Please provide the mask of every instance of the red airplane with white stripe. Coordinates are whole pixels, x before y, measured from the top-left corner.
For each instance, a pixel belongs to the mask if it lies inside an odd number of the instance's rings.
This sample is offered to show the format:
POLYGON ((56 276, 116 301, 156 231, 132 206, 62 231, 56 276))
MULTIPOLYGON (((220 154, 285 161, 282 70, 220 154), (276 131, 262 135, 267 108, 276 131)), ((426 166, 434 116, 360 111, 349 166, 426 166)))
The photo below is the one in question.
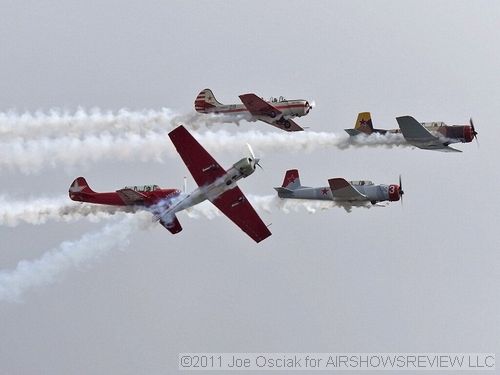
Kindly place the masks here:
POLYGON ((250 156, 241 159, 227 170, 220 166, 183 126, 179 126, 168 134, 170 138, 199 187, 190 193, 176 189, 162 189, 156 185, 136 186, 126 187, 115 192, 96 193, 91 189, 83 177, 75 179, 69 189, 69 195, 72 200, 76 201, 118 206, 131 206, 135 208, 143 208, 152 212, 160 223, 173 234, 180 232, 182 228, 176 216, 177 212, 187 209, 207 199, 255 241, 260 242, 272 234, 237 185, 237 181, 254 173, 259 161, 249 146, 250 156))
POLYGON ((210 113, 230 115, 250 115, 250 121, 260 120, 283 130, 288 131, 300 131, 305 130, 292 120, 294 117, 301 117, 307 115, 313 106, 306 100, 287 100, 282 97, 278 99, 272 97, 268 102, 252 93, 240 95, 239 97, 243 104, 232 104, 224 105, 217 101, 213 93, 210 89, 204 89, 198 95, 194 103, 196 111, 200 113, 210 113))

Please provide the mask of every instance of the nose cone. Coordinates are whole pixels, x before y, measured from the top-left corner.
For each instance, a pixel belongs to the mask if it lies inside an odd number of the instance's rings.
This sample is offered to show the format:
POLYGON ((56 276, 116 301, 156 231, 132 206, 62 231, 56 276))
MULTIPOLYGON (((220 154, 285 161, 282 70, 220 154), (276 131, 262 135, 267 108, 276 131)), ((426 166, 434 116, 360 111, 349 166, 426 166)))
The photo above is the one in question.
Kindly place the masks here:
POLYGON ((390 185, 389 188, 389 200, 392 201, 398 201, 400 198, 400 186, 398 185, 390 185))
POLYGON ((464 138, 466 143, 472 142, 472 141, 474 137, 474 131, 472 127, 473 126, 464 126, 464 138))

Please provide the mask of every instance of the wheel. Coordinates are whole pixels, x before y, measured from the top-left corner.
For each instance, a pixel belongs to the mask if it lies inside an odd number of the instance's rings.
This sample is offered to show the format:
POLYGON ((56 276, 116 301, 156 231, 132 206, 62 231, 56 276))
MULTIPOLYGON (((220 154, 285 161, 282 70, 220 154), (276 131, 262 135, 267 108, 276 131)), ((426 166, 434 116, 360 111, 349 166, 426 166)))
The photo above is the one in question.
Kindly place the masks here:
POLYGON ((275 111, 271 111, 269 114, 269 115, 271 118, 275 118, 276 116, 276 112, 275 111))
POLYGON ((284 127, 288 129, 292 126, 291 125, 290 121, 286 120, 285 119, 284 126, 284 127))

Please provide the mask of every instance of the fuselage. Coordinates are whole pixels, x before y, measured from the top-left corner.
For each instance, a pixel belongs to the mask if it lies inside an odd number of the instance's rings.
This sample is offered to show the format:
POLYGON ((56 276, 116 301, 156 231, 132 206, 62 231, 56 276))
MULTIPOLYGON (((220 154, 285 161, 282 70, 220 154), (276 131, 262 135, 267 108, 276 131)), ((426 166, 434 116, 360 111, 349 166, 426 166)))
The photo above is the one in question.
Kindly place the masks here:
POLYGON ((177 189, 162 189, 155 185, 148 185, 145 190, 143 185, 142 187, 135 186, 126 187, 123 189, 131 189, 145 196, 143 201, 132 204, 123 198, 124 197, 117 192, 72 191, 70 190, 69 195, 72 200, 76 201, 115 206, 146 206, 144 207, 152 206, 161 202, 171 200, 181 195, 181 191, 177 189))
MULTIPOLYGON (((469 125, 448 125, 443 122, 432 122, 428 123, 421 123, 425 128, 435 136, 443 139, 445 144, 460 143, 469 143, 473 141, 474 135, 472 127, 469 125)), ((386 134, 387 133, 398 134, 402 133, 400 129, 373 129, 374 133, 386 134)))
POLYGON ((163 211, 162 215, 167 217, 172 214, 187 209, 200 203, 206 200, 213 201, 224 192, 237 186, 236 183, 239 179, 245 178, 252 174, 255 170, 255 165, 258 161, 253 160, 250 158, 243 158, 233 165, 225 174, 214 181, 204 186, 199 187, 188 194, 182 194, 176 199, 174 199, 172 205, 163 211))
POLYGON ((279 197, 287 199, 298 199, 321 200, 326 200, 338 202, 369 202, 396 201, 400 199, 399 192, 399 185, 376 185, 369 181, 351 181, 349 182, 357 191, 367 197, 364 199, 349 199, 344 196, 335 194, 335 192, 329 186, 321 187, 308 187, 302 186, 292 189, 287 189, 282 187, 276 188, 279 197))
MULTIPOLYGON (((286 119, 305 116, 309 113, 311 107, 308 101, 300 99, 298 100, 288 100, 281 98, 279 99, 272 99, 266 103, 268 103, 282 113, 282 116, 286 119)), ((273 119, 277 117, 278 113, 272 113, 268 116, 253 116, 243 104, 221 104, 210 107, 196 108, 196 111, 202 113, 226 114, 245 115, 257 119, 264 117, 273 119)))

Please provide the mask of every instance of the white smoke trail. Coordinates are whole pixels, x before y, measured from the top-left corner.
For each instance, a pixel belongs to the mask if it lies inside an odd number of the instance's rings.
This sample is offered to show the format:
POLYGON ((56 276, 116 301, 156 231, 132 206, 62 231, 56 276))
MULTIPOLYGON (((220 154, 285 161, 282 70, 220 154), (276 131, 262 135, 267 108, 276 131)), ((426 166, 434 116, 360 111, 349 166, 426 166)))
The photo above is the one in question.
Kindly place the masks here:
MULTIPOLYGON (((0 226, 14 227, 22 223, 34 225, 40 225, 50 221, 59 222, 71 222, 86 219, 92 222, 97 222, 117 216, 135 212, 144 211, 137 207, 117 207, 73 202, 67 197, 37 198, 24 200, 17 200, 4 196, 0 196, 0 226)), ((286 213, 302 211, 313 213, 335 207, 347 207, 336 202, 328 201, 281 199, 274 195, 259 196, 255 195, 248 195, 249 202, 260 212, 270 213, 274 211, 282 211, 286 213)), ((190 208, 186 212, 187 216, 194 219, 203 218, 212 219, 222 215, 220 211, 207 201, 190 208)))
POLYGON ((46 223, 47 221, 66 222, 71 222, 85 218, 92 222, 97 222, 114 216, 118 214, 136 211, 132 208, 124 207, 103 206, 77 203, 69 200, 69 197, 65 196, 57 198, 39 198, 24 200, 17 200, 4 196, 0 196, 0 225, 13 227, 23 223, 37 225, 46 223))
MULTIPOLYGON (((354 207, 358 207, 369 208, 373 207, 369 202, 356 205, 348 204, 343 204, 339 202, 330 201, 308 200, 282 199, 275 195, 260 196, 252 195, 248 195, 248 200, 258 212, 263 212, 270 213, 274 211, 281 211, 287 214, 291 212, 300 212, 304 211, 311 214, 334 208, 342 208, 349 212, 354 207)), ((189 217, 195 219, 201 218, 212 219, 223 215, 217 208, 208 201, 205 201, 185 211, 189 217)))
POLYGON ((13 270, 0 270, 0 301, 20 301, 23 294, 30 289, 51 284, 71 269, 80 267, 87 263, 97 260, 114 249, 127 247, 128 239, 132 232, 138 229, 147 227, 148 220, 142 215, 130 215, 119 221, 108 225, 97 232, 83 235, 79 240, 64 242, 56 248, 48 251, 39 258, 34 260, 21 260, 13 270))
POLYGON ((130 133, 140 135, 150 131, 170 131, 180 124, 194 130, 217 125, 230 123, 239 125, 241 120, 249 120, 249 116, 239 115, 230 115, 202 114, 195 112, 183 114, 178 114, 169 109, 134 111, 123 109, 116 112, 93 109, 89 111, 80 108, 73 113, 52 109, 48 113, 40 112, 19 114, 15 112, 0 112, 0 136, 3 140, 21 138, 25 140, 43 138, 54 138, 63 136, 70 137, 79 137, 91 135, 99 135, 103 133, 117 135, 124 133, 130 133))
MULTIPOLYGON (((17 139, 13 141, 0 143, 0 168, 19 170, 26 174, 39 172, 42 168, 63 165, 82 165, 91 162, 100 162, 104 160, 139 161, 163 161, 167 155, 177 156, 173 146, 168 138, 168 132, 152 131, 143 134, 125 133, 118 135, 103 133, 97 136, 93 135, 76 138, 72 137, 46 138, 24 141, 17 139)), ((246 143, 252 144, 260 151, 311 151, 321 148, 334 147, 340 149, 352 147, 401 146, 405 145, 404 138, 398 134, 373 134, 369 136, 362 135, 355 137, 339 137, 333 133, 320 132, 266 133, 255 131, 232 133, 225 131, 207 131, 202 133, 192 132, 201 144, 210 150, 226 151, 231 150, 243 150, 246 143)))

